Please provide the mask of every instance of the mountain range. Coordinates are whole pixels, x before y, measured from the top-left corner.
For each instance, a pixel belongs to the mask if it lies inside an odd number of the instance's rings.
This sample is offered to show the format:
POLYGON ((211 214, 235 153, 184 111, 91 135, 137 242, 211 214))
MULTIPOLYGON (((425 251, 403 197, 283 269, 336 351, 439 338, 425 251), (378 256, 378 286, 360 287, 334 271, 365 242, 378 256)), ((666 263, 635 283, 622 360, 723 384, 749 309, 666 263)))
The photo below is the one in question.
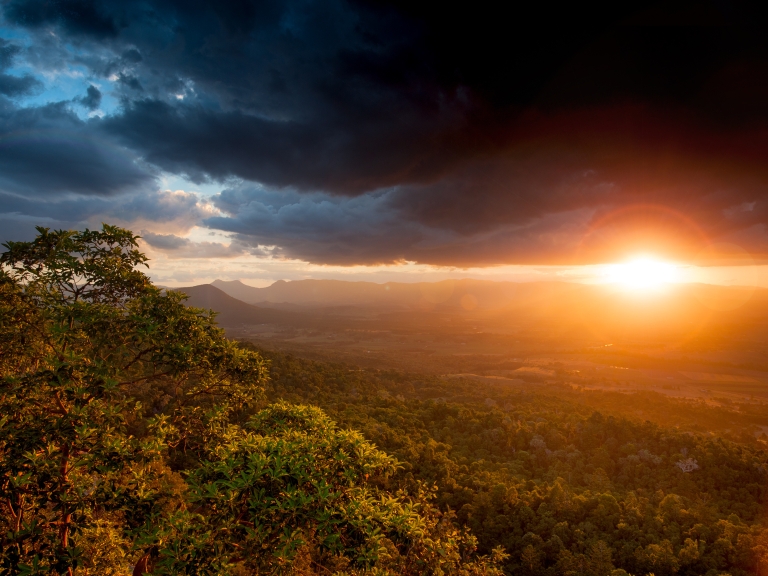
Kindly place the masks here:
POLYGON ((619 336, 651 338, 688 337, 709 325, 708 333, 726 337, 738 333, 743 337, 763 339, 768 337, 768 290, 695 284, 672 285, 655 292, 637 293, 615 285, 589 285, 560 282, 522 283, 462 280, 427 283, 393 283, 351 282, 328 280, 279 281, 265 288, 254 288, 237 281, 216 281, 211 284, 175 289, 189 294, 189 304, 215 310, 223 327, 266 324, 314 328, 365 323, 368 330, 421 329, 435 322, 480 326, 480 330, 503 332, 519 327, 567 333, 576 332, 599 334, 606 338, 619 336))
POLYGON ((211 284, 233 297, 247 303, 264 305, 287 304, 313 307, 324 306, 347 306, 431 309, 437 306, 452 308, 488 310, 504 308, 517 301, 553 296, 561 292, 571 292, 576 285, 561 282, 531 283, 498 282, 469 279, 410 283, 391 282, 382 284, 370 282, 355 282, 335 280, 309 280, 278 281, 267 287, 257 288, 249 286, 237 280, 231 281, 216 280, 211 284))

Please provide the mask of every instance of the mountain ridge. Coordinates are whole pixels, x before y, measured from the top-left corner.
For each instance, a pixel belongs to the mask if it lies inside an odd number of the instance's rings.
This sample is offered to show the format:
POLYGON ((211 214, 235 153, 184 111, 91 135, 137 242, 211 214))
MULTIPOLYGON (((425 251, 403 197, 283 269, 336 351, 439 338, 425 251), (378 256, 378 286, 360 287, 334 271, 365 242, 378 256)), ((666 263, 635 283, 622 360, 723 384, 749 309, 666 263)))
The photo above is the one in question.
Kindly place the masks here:
POLYGON ((298 315, 293 312, 268 308, 258 307, 233 297, 211 284, 205 284, 189 287, 172 288, 175 291, 184 293, 188 296, 187 305, 214 310, 217 314, 217 319, 220 324, 228 326, 247 324, 295 323, 298 319, 298 315))
POLYGON ((549 289, 571 290, 575 285, 563 282, 520 283, 469 279, 409 283, 399 282, 378 283, 362 281, 328 280, 307 279, 294 281, 279 280, 269 286, 261 288, 251 287, 237 280, 231 281, 216 280, 210 284, 233 297, 251 304, 269 303, 278 304, 292 304, 308 306, 378 306, 408 308, 442 305, 461 307, 467 310, 502 308, 516 298, 529 296, 538 292, 545 286, 549 289))

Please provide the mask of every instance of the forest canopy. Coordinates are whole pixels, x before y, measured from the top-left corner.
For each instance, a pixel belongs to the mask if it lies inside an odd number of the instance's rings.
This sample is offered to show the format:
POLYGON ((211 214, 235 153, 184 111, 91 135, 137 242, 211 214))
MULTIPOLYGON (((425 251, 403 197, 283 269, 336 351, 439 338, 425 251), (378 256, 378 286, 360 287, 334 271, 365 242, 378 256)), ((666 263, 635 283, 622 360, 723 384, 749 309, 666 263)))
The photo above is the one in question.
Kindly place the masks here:
POLYGON ((138 249, 138 237, 126 230, 105 224, 101 230, 69 231, 40 228, 33 242, 8 242, 0 258, 0 507, 0 574, 81 574, 85 575, 314 573, 379 574, 498 574, 506 554, 496 548, 486 556, 476 555, 476 539, 435 507, 432 485, 413 483, 403 490, 392 479, 402 466, 354 430, 340 428, 318 407, 265 400, 264 391, 269 380, 268 363, 259 353, 226 338, 212 312, 185 306, 183 293, 158 289, 140 269, 148 260, 138 249))
POLYGON ((768 457, 763 440, 738 441, 695 431, 719 414, 706 406, 653 394, 639 395, 576 391, 567 386, 536 384, 512 387, 405 373, 392 370, 359 370, 340 364, 313 362, 286 354, 266 351, 271 377, 266 386, 267 397, 318 404, 339 423, 356 429, 404 463, 394 480, 436 483, 438 506, 456 511, 458 521, 477 537, 481 554, 501 544, 509 555, 503 566, 507 574, 544 576, 575 575, 605 576, 627 574, 737 576, 768 574, 768 529, 765 525, 768 495, 768 457), (628 406, 642 406, 644 414, 664 423, 669 412, 685 411, 692 424, 689 429, 624 417, 628 406))

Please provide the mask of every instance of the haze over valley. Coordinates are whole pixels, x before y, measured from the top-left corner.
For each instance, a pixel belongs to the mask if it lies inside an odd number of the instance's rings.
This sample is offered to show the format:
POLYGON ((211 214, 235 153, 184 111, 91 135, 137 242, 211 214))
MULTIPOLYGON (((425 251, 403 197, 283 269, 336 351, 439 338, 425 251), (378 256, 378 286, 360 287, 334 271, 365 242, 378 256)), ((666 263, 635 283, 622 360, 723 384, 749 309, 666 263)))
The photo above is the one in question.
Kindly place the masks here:
POLYGON ((763 289, 701 285, 667 285, 653 292, 637 294, 618 286, 557 283, 507 283, 470 280, 404 284, 308 280, 276 283, 266 288, 254 288, 234 280, 178 289, 190 296, 190 305, 213 309, 230 335, 267 348, 296 352, 318 358, 333 357, 371 367, 424 371, 449 377, 463 376, 514 382, 558 381, 581 387, 610 389, 617 391, 654 390, 667 395, 704 399, 763 400, 768 392, 768 291, 763 289))

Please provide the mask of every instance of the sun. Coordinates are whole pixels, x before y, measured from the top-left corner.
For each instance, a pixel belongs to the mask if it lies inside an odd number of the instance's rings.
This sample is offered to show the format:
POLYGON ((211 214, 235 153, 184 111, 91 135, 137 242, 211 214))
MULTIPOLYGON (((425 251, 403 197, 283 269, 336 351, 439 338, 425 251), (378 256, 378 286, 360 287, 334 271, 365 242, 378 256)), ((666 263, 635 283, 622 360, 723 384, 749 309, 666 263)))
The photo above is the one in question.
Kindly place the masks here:
POLYGON ((679 269, 677 265, 647 257, 641 257, 625 262, 606 266, 604 273, 604 278, 607 283, 619 284, 629 289, 640 291, 658 288, 668 284, 677 282, 679 278, 679 269))

